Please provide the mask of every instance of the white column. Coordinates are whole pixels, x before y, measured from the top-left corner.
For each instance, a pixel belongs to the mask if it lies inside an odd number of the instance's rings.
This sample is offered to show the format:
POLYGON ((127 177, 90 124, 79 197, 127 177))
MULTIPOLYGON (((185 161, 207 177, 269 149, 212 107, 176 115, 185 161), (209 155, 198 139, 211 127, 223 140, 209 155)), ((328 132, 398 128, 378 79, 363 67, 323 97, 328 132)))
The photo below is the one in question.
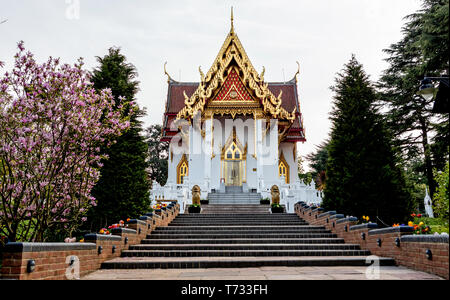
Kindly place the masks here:
POLYGON ((263 124, 262 119, 258 119, 257 121, 256 119, 256 137, 255 135, 256 140, 256 144, 257 174, 257 191, 261 193, 264 187, 263 185, 264 181, 263 162, 262 136, 263 132, 263 124))
MULTIPOLYGON (((210 119, 206 120, 205 119, 204 126, 205 133, 204 144, 204 150, 203 154, 204 160, 204 180, 206 191, 201 191, 204 192, 209 192, 211 184, 210 185, 211 179, 211 166, 212 144, 212 134, 211 125, 212 123, 210 119)), ((202 198, 207 196, 206 195, 202 195, 202 198)))

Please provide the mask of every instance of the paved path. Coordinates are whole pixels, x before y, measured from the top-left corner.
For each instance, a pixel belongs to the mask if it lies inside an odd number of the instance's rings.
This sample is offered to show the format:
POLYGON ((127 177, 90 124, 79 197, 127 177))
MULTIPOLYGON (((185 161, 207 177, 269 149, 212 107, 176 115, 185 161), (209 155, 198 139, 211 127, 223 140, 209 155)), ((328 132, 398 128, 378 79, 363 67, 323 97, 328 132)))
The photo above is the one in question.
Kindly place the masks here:
MULTIPOLYGON (((221 269, 217 268, 201 269, 135 269, 131 270, 123 269, 105 269, 94 272, 82 278, 85 280, 130 280, 134 279, 143 280, 325 280, 366 280, 366 273, 367 267, 361 267, 348 266, 344 267, 269 267, 247 268, 229 268, 221 269)), ((380 280, 442 280, 438 276, 401 267, 391 266, 382 266, 380 269, 380 280)))

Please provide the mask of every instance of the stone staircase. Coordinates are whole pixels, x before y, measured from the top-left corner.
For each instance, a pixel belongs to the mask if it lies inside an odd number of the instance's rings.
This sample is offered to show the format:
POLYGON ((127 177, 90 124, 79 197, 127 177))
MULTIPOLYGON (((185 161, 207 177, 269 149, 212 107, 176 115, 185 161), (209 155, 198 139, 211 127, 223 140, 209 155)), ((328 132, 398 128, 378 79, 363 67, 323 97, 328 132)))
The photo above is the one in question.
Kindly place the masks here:
POLYGON ((208 196, 209 204, 248 204, 257 205, 260 203, 261 195, 260 193, 242 192, 242 187, 226 187, 226 193, 209 193, 208 196))
POLYGON ((270 205, 263 205, 241 204, 210 204, 208 205, 202 205, 201 214, 233 214, 237 212, 240 214, 266 214, 270 212, 270 205))
MULTIPOLYGON (((121 257, 104 262, 102 268, 107 269, 120 268, 124 269, 139 268, 209 268, 277 266, 362 266, 367 265, 366 258, 371 252, 363 250, 357 244, 346 244, 343 239, 338 238, 323 227, 309 225, 295 214, 270 214, 267 206, 257 205, 251 206, 209 205, 207 213, 197 214, 183 214, 178 216, 166 227, 159 227, 137 245, 131 245, 128 250, 124 250, 121 257)), ((380 265, 395 265, 394 260, 387 258, 380 258, 380 265)))

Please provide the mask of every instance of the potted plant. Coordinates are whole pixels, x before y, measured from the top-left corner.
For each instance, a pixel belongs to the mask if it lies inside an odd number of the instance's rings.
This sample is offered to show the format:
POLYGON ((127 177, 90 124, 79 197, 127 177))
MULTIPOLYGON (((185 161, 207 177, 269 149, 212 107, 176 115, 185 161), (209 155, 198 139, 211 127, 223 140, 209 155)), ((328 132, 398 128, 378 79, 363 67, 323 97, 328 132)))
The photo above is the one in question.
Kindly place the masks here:
POLYGON ((198 204, 191 204, 188 208, 188 210, 189 214, 194 213, 200 213, 201 209, 201 206, 198 204))
POLYGON ((202 205, 208 205, 209 204, 209 200, 208 199, 204 200, 206 199, 201 199, 200 202, 202 205))
POLYGON ((281 205, 277 204, 272 204, 271 207, 271 212, 274 213, 283 213, 284 211, 283 207, 281 205))
POLYGON ((264 198, 260 199, 260 204, 263 205, 269 205, 270 203, 270 199, 268 198, 264 198))

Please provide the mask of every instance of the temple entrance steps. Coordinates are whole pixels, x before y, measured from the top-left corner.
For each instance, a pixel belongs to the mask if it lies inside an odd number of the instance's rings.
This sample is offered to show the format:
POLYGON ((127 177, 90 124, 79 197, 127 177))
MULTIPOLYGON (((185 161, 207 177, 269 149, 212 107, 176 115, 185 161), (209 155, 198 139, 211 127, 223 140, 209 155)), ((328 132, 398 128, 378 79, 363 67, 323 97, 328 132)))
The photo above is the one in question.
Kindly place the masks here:
POLYGON ((252 215, 255 214, 270 214, 270 205, 262 205, 258 204, 210 204, 201 206, 202 210, 201 209, 201 214, 246 214, 252 215))
MULTIPOLYGON (((245 193, 241 191, 235 189, 231 189, 225 193, 209 193, 208 196, 209 204, 253 204, 257 205, 260 203, 261 195, 260 193, 245 193)), ((238 188, 242 189, 242 187, 226 187, 229 188, 238 188)))
MULTIPOLYGON (((101 267, 105 269, 172 268, 209 268, 277 266, 365 266, 373 263, 365 260, 371 253, 360 248, 359 244, 347 244, 341 239, 322 226, 310 225, 295 214, 282 213, 278 214, 264 213, 242 213, 239 207, 234 206, 234 213, 217 212, 204 214, 182 214, 178 216, 166 227, 157 228, 138 245, 130 245, 129 249, 123 251, 121 257, 104 262, 101 267)), ((395 265, 394 260, 389 258, 380 258, 379 265, 395 265)))

